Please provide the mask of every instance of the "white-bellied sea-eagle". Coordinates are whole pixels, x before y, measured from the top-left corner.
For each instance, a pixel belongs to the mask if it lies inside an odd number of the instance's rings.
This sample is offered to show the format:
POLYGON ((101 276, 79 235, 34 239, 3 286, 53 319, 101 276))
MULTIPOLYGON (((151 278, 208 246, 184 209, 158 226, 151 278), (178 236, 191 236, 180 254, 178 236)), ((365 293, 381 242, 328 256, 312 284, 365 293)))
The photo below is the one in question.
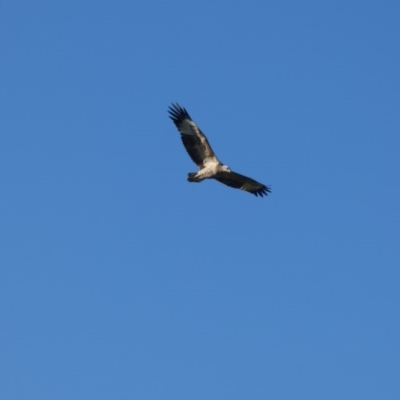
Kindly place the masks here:
POLYGON ((230 187, 243 190, 258 196, 266 195, 271 191, 269 187, 252 179, 232 171, 228 166, 221 163, 214 153, 206 137, 191 118, 185 108, 176 103, 169 107, 168 111, 172 120, 180 133, 183 144, 194 163, 199 167, 199 172, 188 173, 188 182, 200 182, 206 179, 214 179, 230 187))

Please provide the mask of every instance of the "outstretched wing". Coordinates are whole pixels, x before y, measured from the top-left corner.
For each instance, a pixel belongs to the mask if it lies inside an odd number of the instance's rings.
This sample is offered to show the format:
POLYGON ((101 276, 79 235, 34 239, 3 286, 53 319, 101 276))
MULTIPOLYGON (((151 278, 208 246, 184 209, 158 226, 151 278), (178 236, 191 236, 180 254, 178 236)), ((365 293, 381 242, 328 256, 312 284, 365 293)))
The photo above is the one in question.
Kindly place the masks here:
POLYGON ((220 182, 230 187, 243 190, 253 194, 256 196, 260 196, 267 195, 272 190, 267 186, 262 184, 250 178, 234 172, 227 172, 219 172, 215 179, 220 182))
POLYGON ((197 126, 191 118, 185 108, 181 107, 178 103, 173 104, 169 108, 168 112, 170 117, 176 126, 181 135, 182 141, 189 155, 194 162, 201 170, 208 161, 218 162, 218 161, 206 137, 197 126))

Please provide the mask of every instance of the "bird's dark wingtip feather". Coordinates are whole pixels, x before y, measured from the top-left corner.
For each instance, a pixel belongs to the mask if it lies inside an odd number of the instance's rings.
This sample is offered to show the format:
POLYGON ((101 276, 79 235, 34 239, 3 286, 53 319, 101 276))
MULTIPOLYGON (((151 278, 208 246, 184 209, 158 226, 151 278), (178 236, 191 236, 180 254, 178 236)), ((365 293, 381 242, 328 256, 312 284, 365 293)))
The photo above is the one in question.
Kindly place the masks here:
POLYGON ((263 187, 251 193, 254 194, 256 197, 261 196, 259 197, 267 196, 269 192, 270 194, 271 192, 271 188, 267 186, 263 186, 263 187))
POLYGON ((183 120, 188 119, 192 120, 191 119, 186 109, 182 107, 176 102, 169 106, 168 110, 169 116, 175 124, 176 125, 180 124, 183 120))

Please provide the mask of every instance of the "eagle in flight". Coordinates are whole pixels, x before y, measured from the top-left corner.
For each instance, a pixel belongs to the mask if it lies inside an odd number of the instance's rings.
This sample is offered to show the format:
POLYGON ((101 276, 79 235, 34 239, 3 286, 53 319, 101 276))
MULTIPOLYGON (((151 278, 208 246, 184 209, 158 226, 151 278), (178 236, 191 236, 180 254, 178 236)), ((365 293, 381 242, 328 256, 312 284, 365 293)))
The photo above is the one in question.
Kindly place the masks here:
POLYGON ((214 179, 230 187, 243 190, 258 196, 266 195, 271 191, 269 187, 241 174, 231 171, 229 167, 220 162, 213 151, 206 137, 191 118, 185 108, 176 103, 169 107, 169 115, 180 133, 183 144, 187 152, 193 161, 199 168, 199 172, 193 172, 188 174, 188 182, 200 182, 206 179, 214 179))

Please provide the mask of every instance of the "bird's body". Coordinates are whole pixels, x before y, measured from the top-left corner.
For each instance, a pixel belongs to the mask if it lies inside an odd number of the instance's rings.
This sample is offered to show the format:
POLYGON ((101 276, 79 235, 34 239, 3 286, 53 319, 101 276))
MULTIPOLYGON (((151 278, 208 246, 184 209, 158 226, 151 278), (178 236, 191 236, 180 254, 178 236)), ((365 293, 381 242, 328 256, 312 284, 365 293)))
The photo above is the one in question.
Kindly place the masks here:
POLYGON ((198 172, 190 173, 188 175, 188 181, 193 182, 200 182, 205 179, 212 179, 216 177, 220 173, 223 171, 228 171, 227 166, 226 166, 222 164, 218 161, 216 162, 211 161, 206 163, 205 164, 202 168, 200 168, 198 172))
POLYGON ((258 196, 266 195, 270 192, 270 188, 252 179, 234 172, 226 165, 220 162, 213 151, 206 137, 201 131, 190 117, 187 111, 176 103, 169 107, 169 111, 170 117, 180 132, 182 141, 190 157, 199 168, 199 172, 192 172, 188 174, 188 182, 200 182, 206 179, 214 179, 231 187, 241 189, 258 196))

